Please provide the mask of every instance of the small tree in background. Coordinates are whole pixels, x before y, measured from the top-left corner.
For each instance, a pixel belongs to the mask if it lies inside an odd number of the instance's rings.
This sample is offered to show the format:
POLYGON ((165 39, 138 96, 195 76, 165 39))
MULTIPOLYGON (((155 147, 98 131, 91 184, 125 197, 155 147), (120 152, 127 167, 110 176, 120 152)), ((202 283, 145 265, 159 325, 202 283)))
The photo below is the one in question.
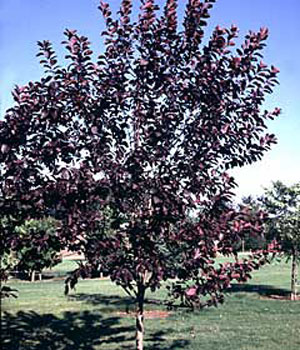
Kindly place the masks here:
POLYGON ((15 265, 15 270, 22 272, 27 272, 31 281, 35 281, 35 273, 39 272, 41 278, 42 269, 51 268, 60 262, 61 262, 61 258, 60 254, 62 247, 58 233, 57 234, 58 222, 49 216, 48 218, 37 220, 32 219, 26 221, 23 225, 16 227, 16 232, 19 236, 14 247, 13 252, 17 261, 15 265))
MULTIPOLYGON (((238 27, 224 28, 216 27, 207 43, 203 44, 204 28, 214 1, 188 0, 182 27, 177 24, 177 0, 166 0, 162 16, 157 15, 158 7, 153 0, 141 1, 141 9, 137 22, 130 20, 132 1, 122 0, 118 20, 113 18, 108 4, 101 0, 99 7, 106 23, 104 52, 93 63, 89 40, 74 30, 65 30, 68 65, 61 68, 50 42, 39 42, 41 62, 45 68, 45 75, 41 80, 15 89, 13 93, 16 105, 8 110, 0 126, 1 194, 4 199, 0 205, 9 218, 38 219, 47 215, 53 215, 62 222, 59 231, 61 242, 70 249, 84 252, 87 262, 84 273, 98 265, 110 275, 111 279, 136 299, 136 343, 139 350, 143 348, 145 294, 147 290, 156 291, 164 281, 170 281, 168 306, 204 307, 224 301, 222 292, 234 278, 245 282, 251 271, 265 262, 265 254, 256 254, 253 259, 218 265, 214 263, 218 254, 235 254, 234 244, 246 229, 260 231, 260 217, 251 218, 245 213, 237 213, 229 208, 235 181, 226 171, 259 160, 275 141, 275 136, 265 133, 266 121, 279 115, 279 108, 271 112, 260 110, 266 94, 271 93, 276 82, 277 69, 262 62, 261 53, 269 32, 265 27, 256 33, 250 32, 241 48, 232 51, 238 32, 238 27), (114 213, 109 221, 113 234, 107 228, 106 207, 114 213), (190 211, 197 211, 197 221, 187 220, 190 211)), ((5 234, 7 244, 16 244, 20 237, 7 228, 5 234)), ((76 272, 71 281, 73 286, 82 270, 76 272)), ((41 245, 48 241, 41 239, 41 245)))
MULTIPOLYGON (((275 239, 267 239, 268 234, 266 229, 258 233, 252 231, 254 230, 249 230, 249 232, 245 232, 244 236, 240 243, 240 249, 242 252, 262 249, 266 249, 268 245, 272 243, 275 239)), ((249 217, 253 216, 255 218, 258 212, 264 212, 265 219, 267 218, 267 214, 266 210, 263 210, 263 206, 261 202, 261 198, 256 198, 252 196, 244 197, 243 196, 242 201, 239 205, 240 210, 247 210, 249 217)), ((264 227, 267 228, 267 220, 264 221, 264 227)))
POLYGON ((265 190, 265 194, 262 200, 264 208, 269 212, 270 218, 267 227, 267 237, 277 240, 280 245, 280 252, 289 259, 291 259, 291 300, 297 300, 297 287, 298 265, 300 262, 300 183, 291 186, 287 186, 279 181, 274 182, 270 188, 265 190))
MULTIPOLYGON (((31 281, 35 281, 35 273, 39 272, 41 277, 42 269, 51 268, 61 261, 60 254, 62 247, 59 236, 57 231, 58 227, 58 221, 50 217, 42 219, 36 220, 33 219, 27 220, 21 225, 14 227, 15 239, 9 247, 10 248, 1 255, 1 266, 3 270, 10 271, 17 271, 20 273, 26 273, 31 281)), ((2 227, 6 227, 4 222, 8 220, 3 219, 2 227)))

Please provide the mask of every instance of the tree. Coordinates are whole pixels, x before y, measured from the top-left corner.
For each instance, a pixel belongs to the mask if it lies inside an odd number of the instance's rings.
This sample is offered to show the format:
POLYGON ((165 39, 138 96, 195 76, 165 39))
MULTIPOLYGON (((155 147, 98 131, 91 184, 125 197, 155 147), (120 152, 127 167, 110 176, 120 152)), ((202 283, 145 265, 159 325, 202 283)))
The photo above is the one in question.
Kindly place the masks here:
MULTIPOLYGON (((130 19, 132 0, 122 0, 118 20, 113 18, 108 2, 100 1, 100 8, 106 24, 104 52, 93 63, 89 40, 74 30, 65 30, 68 65, 62 68, 49 41, 39 42, 41 63, 45 68, 45 75, 41 80, 13 90, 16 105, 8 110, 0 126, 1 162, 1 194, 4 200, 0 208, 12 217, 37 219, 46 215, 53 215, 62 222, 59 231, 61 242, 70 249, 84 252, 88 264, 75 274, 69 284, 74 285, 78 274, 98 266, 137 301, 136 324, 136 337, 137 349, 143 349, 145 291, 156 291, 164 281, 170 281, 168 306, 204 307, 224 301, 222 292, 233 279, 246 280, 253 269, 265 262, 265 254, 254 255, 254 260, 214 266, 217 254, 234 254, 233 244, 245 229, 259 230, 259 218, 250 223, 246 213, 236 213, 229 205, 235 183, 228 171, 234 167, 249 164, 261 158, 276 140, 274 136, 265 132, 267 120, 276 117, 281 110, 265 111, 261 109, 266 94, 271 93, 276 82, 277 69, 262 62, 261 53, 269 32, 263 27, 257 33, 249 32, 241 49, 231 50, 239 31, 235 25, 227 29, 217 26, 206 44, 202 42, 206 23, 215 0, 188 0, 182 27, 177 24, 177 0, 167 0, 161 16, 157 13, 158 7, 153 0, 141 1, 141 9, 137 23, 130 19), (110 224, 113 232, 108 235, 105 208, 109 208, 115 216, 110 224), (186 219, 191 211, 198 214, 194 223, 186 219)), ((7 244, 19 238, 9 230, 5 230, 7 244)))
POLYGON ((279 181, 272 182, 272 186, 268 189, 266 189, 263 199, 263 206, 267 209, 270 214, 270 220, 267 229, 267 233, 270 238, 277 240, 280 246, 280 252, 289 259, 291 259, 291 300, 297 300, 297 287, 298 265, 300 261, 300 183, 290 186, 288 186, 279 181))
POLYGON ((267 212, 263 208, 263 206, 261 202, 262 198, 258 198, 251 196, 243 197, 241 203, 237 206, 242 210, 247 210, 250 216, 256 216, 258 212, 264 213, 265 218, 264 223, 264 230, 258 234, 254 232, 250 231, 245 234, 243 239, 240 243, 240 248, 244 253, 245 249, 247 251, 257 250, 266 248, 268 244, 274 243, 274 239, 267 239, 266 235, 267 229, 267 212))
MULTIPOLYGON (((14 234, 18 237, 1 256, 1 268, 7 271, 11 271, 13 270, 24 273, 24 271, 33 282, 35 279, 35 273, 37 270, 40 274, 44 268, 49 268, 54 266, 61 261, 60 254, 62 247, 59 236, 57 233, 58 223, 55 219, 50 217, 37 220, 32 219, 27 220, 21 225, 14 227, 14 234)), ((3 218, 1 228, 5 227, 6 218, 3 218)))
POLYGON ((25 221, 23 225, 16 227, 16 232, 19 236, 13 251, 17 260, 15 267, 18 271, 28 272, 31 281, 35 281, 35 272, 37 271, 41 274, 42 270, 46 268, 51 268, 60 262, 61 260, 60 254, 62 247, 57 231, 58 223, 55 219, 49 217, 44 219, 36 220, 33 219, 25 221))

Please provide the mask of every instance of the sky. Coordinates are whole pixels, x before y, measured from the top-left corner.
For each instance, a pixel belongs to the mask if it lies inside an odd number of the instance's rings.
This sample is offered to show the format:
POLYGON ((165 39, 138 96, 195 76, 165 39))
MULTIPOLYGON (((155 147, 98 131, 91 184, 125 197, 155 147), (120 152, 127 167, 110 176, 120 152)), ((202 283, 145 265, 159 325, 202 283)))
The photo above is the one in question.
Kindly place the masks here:
MULTIPOLYGON (((257 31, 261 27, 269 27, 270 35, 264 53, 264 62, 272 64, 280 69, 279 79, 280 83, 272 95, 268 95, 264 108, 271 109, 279 106, 282 110, 282 115, 276 120, 268 123, 269 133, 273 133, 277 136, 278 142, 263 158, 260 162, 234 170, 233 173, 239 186, 236 192, 238 198, 250 195, 259 195, 263 193, 263 189, 271 185, 272 181, 280 180, 289 185, 300 181, 300 66, 299 62, 300 52, 300 0, 217 0, 212 12, 207 31, 208 35, 216 25, 226 27, 235 24, 240 28, 240 41, 250 30, 257 31)), ((66 28, 71 29, 76 29, 83 35, 87 36, 92 43, 92 48, 98 55, 103 47, 100 34, 103 29, 103 21, 97 8, 98 0, 0 0, 0 118, 2 118, 6 109, 12 106, 11 90, 16 85, 22 85, 40 79, 43 72, 35 56, 37 52, 37 41, 46 39, 52 42, 60 58, 65 54, 60 43, 64 39, 63 32, 66 28)), ((179 18, 183 17, 185 0, 179 0, 179 18)), ((116 12, 121 0, 107 0, 111 5, 116 12)), ((134 12, 136 15, 139 5, 139 1, 134 0, 134 12)), ((164 0, 157 0, 158 4, 163 5, 164 0)))

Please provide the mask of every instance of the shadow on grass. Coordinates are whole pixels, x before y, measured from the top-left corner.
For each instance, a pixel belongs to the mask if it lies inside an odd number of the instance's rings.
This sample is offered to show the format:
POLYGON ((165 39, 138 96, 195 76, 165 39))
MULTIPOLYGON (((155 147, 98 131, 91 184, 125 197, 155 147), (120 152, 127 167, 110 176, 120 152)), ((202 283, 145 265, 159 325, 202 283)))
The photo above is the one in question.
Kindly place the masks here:
POLYGON ((118 295, 107 295, 99 293, 91 294, 80 293, 76 293, 76 294, 67 296, 69 300, 85 302, 88 304, 96 306, 96 305, 100 305, 107 306, 109 305, 117 310, 121 307, 125 307, 131 305, 133 305, 135 302, 134 298, 128 297, 122 297, 118 295))
MULTIPOLYGON (((1 320, 1 350, 94 350, 102 349, 102 345, 106 345, 110 349, 130 349, 134 348, 134 340, 135 328, 132 326, 124 326, 119 317, 104 317, 99 314, 88 312, 66 312, 61 319, 52 314, 39 314, 33 311, 28 312, 18 312, 17 314, 3 313, 1 320)), ((148 347, 155 350, 182 349, 189 343, 186 341, 176 341, 166 344, 165 340, 168 331, 150 332, 147 338, 148 347)))
MULTIPOLYGON (((84 302, 90 305, 99 307, 100 311, 105 312, 111 312, 116 311, 127 312, 131 311, 131 312, 135 310, 135 299, 128 297, 121 297, 118 295, 107 295, 99 293, 93 294, 78 293, 78 294, 68 296, 69 300, 84 302)), ((166 309, 166 305, 164 305, 163 301, 158 299, 145 299, 145 304, 148 305, 162 306, 166 309)))
POLYGON ((256 293, 262 296, 268 297, 273 296, 287 297, 290 295, 290 291, 289 291, 285 289, 277 288, 269 285, 265 285, 245 284, 232 284, 231 288, 226 291, 229 293, 243 292, 250 293, 256 293))

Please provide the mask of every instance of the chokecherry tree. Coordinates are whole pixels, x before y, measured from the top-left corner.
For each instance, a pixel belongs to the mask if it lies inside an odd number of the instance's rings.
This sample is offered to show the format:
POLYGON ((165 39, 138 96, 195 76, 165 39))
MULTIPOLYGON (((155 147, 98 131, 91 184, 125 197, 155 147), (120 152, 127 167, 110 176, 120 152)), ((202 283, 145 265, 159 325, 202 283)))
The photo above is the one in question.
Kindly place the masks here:
POLYGON ((59 233, 61 241, 68 249, 84 252, 87 264, 73 275, 72 286, 79 274, 99 266, 115 282, 136 298, 136 341, 138 350, 143 348, 145 292, 149 289, 156 291, 164 281, 170 281, 168 305, 197 306, 215 305, 223 300, 222 292, 233 279, 245 281, 252 270, 265 261, 267 252, 262 252, 249 259, 215 266, 217 254, 234 254, 234 243, 245 230, 260 230, 261 215, 249 221, 246 213, 236 213, 230 206, 236 184, 229 170, 259 160, 277 139, 266 132, 266 121, 277 116, 281 110, 267 111, 262 108, 265 98, 277 83, 278 69, 262 62, 262 51, 269 33, 265 27, 256 32, 249 32, 240 48, 234 49, 238 28, 234 25, 229 28, 216 27, 207 42, 203 42, 204 31, 214 0, 188 0, 182 25, 177 22, 177 0, 166 0, 161 14, 154 0, 141 0, 140 14, 136 20, 131 19, 132 0, 121 0, 118 18, 114 19, 108 3, 101 1, 99 7, 106 24, 103 52, 95 59, 87 38, 74 30, 65 30, 68 65, 62 67, 49 41, 39 42, 41 63, 46 69, 42 79, 14 89, 15 105, 8 110, 0 124, 1 196, 0 207, 8 221, 3 232, 7 247, 16 245, 18 237, 10 227, 27 219, 37 219, 50 215, 61 222, 59 233), (197 220, 187 220, 192 212, 197 220))

